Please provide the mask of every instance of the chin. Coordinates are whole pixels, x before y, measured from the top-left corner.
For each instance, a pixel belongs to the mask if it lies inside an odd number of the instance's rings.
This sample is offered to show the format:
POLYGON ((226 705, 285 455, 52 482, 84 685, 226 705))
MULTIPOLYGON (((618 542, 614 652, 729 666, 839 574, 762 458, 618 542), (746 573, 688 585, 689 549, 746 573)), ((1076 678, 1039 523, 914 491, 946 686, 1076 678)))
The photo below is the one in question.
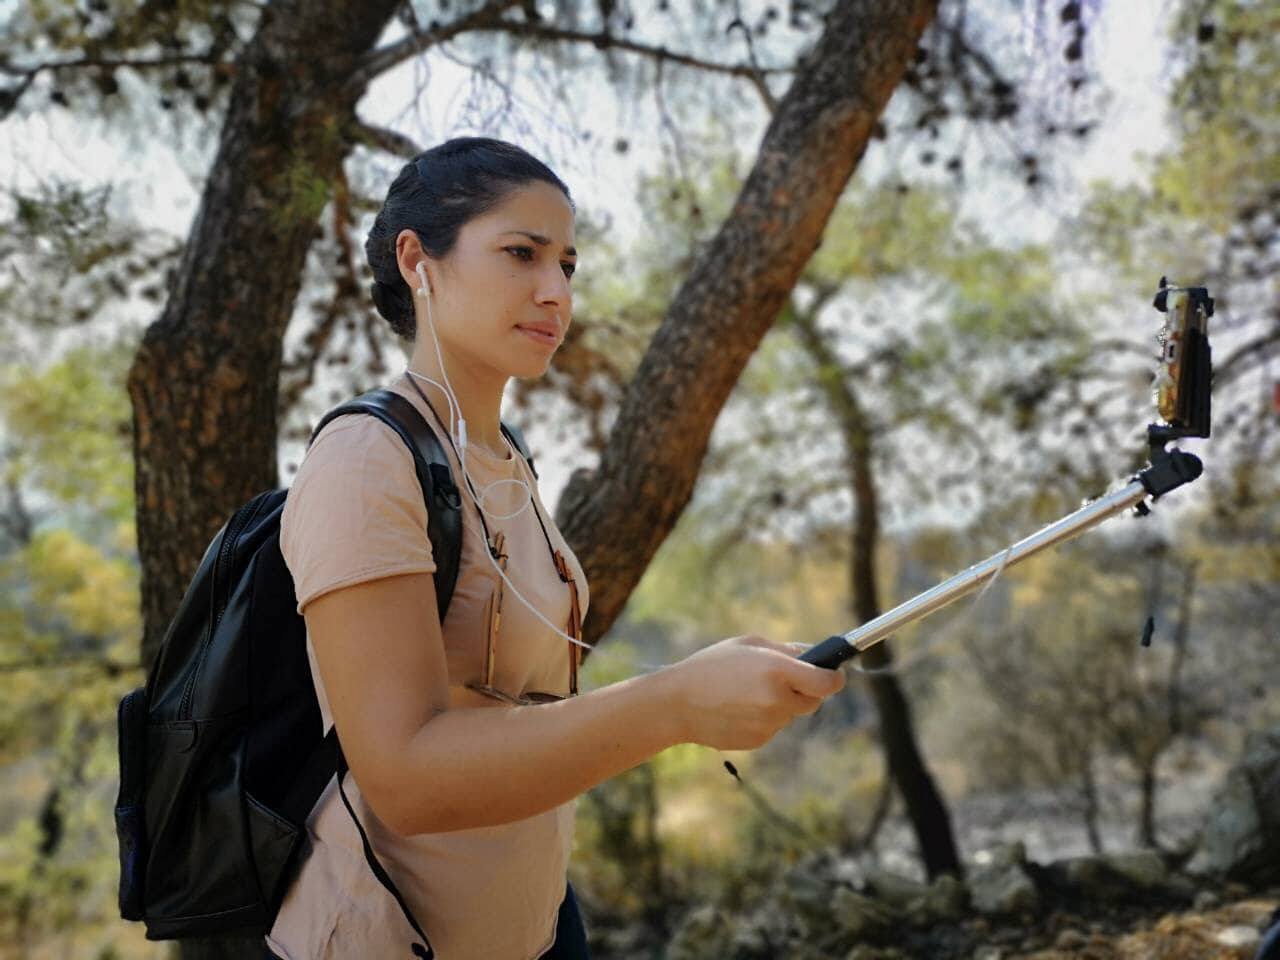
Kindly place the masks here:
POLYGON ((543 359, 528 360, 514 365, 510 372, 511 377, 524 380, 537 379, 544 377, 550 366, 550 357, 543 359))

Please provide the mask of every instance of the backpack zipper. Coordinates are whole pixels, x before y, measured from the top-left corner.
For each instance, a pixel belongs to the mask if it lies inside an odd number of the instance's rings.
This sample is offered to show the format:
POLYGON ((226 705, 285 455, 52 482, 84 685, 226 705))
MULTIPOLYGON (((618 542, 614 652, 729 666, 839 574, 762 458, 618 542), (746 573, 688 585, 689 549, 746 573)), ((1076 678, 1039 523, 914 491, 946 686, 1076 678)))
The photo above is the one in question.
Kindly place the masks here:
POLYGON ((236 541, 242 532, 257 515, 261 505, 261 501, 252 504, 252 511, 246 508, 232 518, 223 533, 211 578, 211 592, 217 605, 216 613, 211 618, 203 640, 197 664, 187 680, 179 710, 179 719, 190 720, 190 706, 196 680, 201 670, 213 636, 229 601, 229 596, 222 596, 218 603, 219 574, 224 572, 234 553, 236 541))

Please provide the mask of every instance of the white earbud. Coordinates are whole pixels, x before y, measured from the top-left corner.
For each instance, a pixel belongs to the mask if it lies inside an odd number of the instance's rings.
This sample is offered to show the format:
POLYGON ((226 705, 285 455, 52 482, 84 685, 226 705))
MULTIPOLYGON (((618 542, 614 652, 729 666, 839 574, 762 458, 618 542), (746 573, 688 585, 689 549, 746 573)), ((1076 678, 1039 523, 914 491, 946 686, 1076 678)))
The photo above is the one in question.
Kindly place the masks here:
POLYGON ((435 345, 438 359, 445 382, 444 387, 427 378, 423 378, 444 390, 450 407, 450 420, 455 442, 464 456, 463 466, 465 472, 465 452, 467 448, 467 425, 446 374, 444 370, 444 363, 434 325, 431 307, 432 298, 424 261, 420 260, 414 268, 421 282, 416 293, 426 300, 428 327, 435 345), (456 415, 456 426, 452 425, 456 415))

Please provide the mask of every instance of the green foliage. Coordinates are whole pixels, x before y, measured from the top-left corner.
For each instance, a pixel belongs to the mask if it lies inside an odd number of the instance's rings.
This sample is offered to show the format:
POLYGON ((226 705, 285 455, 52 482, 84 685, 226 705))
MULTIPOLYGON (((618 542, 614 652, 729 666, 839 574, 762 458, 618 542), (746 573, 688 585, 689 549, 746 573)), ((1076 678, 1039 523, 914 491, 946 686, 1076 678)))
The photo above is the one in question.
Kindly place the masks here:
POLYGON ((58 278, 63 282, 73 273, 85 271, 129 249, 128 241, 107 236, 110 225, 109 211, 110 188, 105 187, 83 191, 65 182, 55 182, 42 194, 24 194, 16 191, 12 197, 15 207, 12 229, 6 235, 4 243, 8 254, 34 249, 39 251, 50 265, 57 264, 62 268, 58 278))
POLYGON ((132 342, 124 339, 104 349, 88 346, 76 347, 41 372, 14 365, 0 369, 0 410, 9 448, 4 479, 22 486, 31 485, 57 500, 63 507, 87 511, 97 518, 91 525, 109 524, 108 533, 119 525, 133 521, 133 473, 129 406, 124 382, 132 350, 132 342))
MULTIPOLYGON (((332 193, 332 181, 318 172, 305 156, 300 154, 294 158, 284 173, 284 181, 287 192, 287 201, 271 210, 275 228, 282 231, 296 229, 297 225, 314 223, 326 207, 332 193)), ((321 136, 327 138, 337 135, 332 129, 327 128, 321 136)))
POLYGON ((89 63, 84 68, 50 70, 30 89, 6 90, 0 98, 0 120, 13 109, 53 104, 92 120, 123 113, 134 87, 129 81, 134 70, 149 74, 162 111, 174 111, 178 104, 202 114, 216 104, 232 73, 222 67, 230 54, 239 49, 260 13, 256 5, 209 0, 183 0, 158 4, 149 0, 118 0, 72 4, 55 0, 33 0, 12 6, 0 24, 0 38, 6 50, 14 52, 11 73, 21 76, 20 71, 45 63, 89 63))
POLYGON ((1275 121, 1280 115, 1280 57, 1274 41, 1280 26, 1280 14, 1273 5, 1237 0, 1215 0, 1194 9, 1188 4, 1174 25, 1175 36, 1195 33, 1192 19, 1213 24, 1214 36, 1209 42, 1199 44, 1191 51, 1189 68, 1180 76, 1172 95, 1175 122, 1182 128, 1183 138, 1177 153, 1158 162, 1153 186, 1157 196, 1169 199, 1173 212, 1221 235, 1231 228, 1240 212, 1265 200, 1280 180, 1280 134, 1275 121))
POLYGON ((882 280, 886 277, 932 271, 947 253, 948 243, 956 228, 955 199, 937 188, 918 188, 904 192, 896 187, 882 186, 871 190, 855 188, 836 209, 828 222, 822 244, 806 268, 806 281, 820 285, 842 285, 854 280, 882 280))
POLYGON ((846 617, 845 577, 840 567, 774 538, 772 529, 738 530, 713 511, 695 506, 688 509, 633 593, 627 608, 627 617, 634 622, 651 622, 684 634, 694 623, 701 638, 751 634, 760 634, 778 642, 809 640, 815 621, 835 623, 846 617))
POLYGON ((128 402, 123 386, 131 344, 123 341, 105 348, 79 345, 38 371, 10 364, 3 372, 0 408, 6 447, 5 476, 13 534, 0 555, 0 669, 5 677, 6 695, 0 703, 0 771, 13 804, 0 824, 0 940, 11 943, 59 942, 77 956, 123 947, 137 935, 109 923, 115 911, 112 895, 118 867, 114 858, 112 813, 115 775, 115 706, 122 694, 143 680, 137 662, 140 619, 128 402), (26 529, 15 518, 28 515, 26 529))
POLYGON ((64 529, 38 533, 22 554, 30 584, 30 600, 62 635, 97 637, 107 650, 115 653, 120 662, 127 660, 131 643, 135 641, 140 624, 134 603, 138 590, 136 566, 129 555, 111 555, 64 529))
POLYGON ((1167 541, 1148 527, 1116 527, 1046 553, 1004 574, 984 609, 980 625, 959 632, 964 655, 940 675, 935 695, 940 704, 964 704, 964 709, 938 711, 928 725, 934 748, 956 758, 962 785, 1014 790, 1043 784, 1083 793, 1123 760, 1135 795, 1144 769, 1158 770, 1167 751, 1209 741, 1217 753, 1233 750, 1240 730, 1261 728, 1277 722, 1271 692, 1280 681, 1273 649, 1280 554, 1280 518, 1275 455, 1258 465, 1228 471, 1243 497, 1233 502, 1227 487, 1180 514, 1167 541), (1145 616, 1154 617, 1155 632, 1150 647, 1139 643, 1145 616))
POLYGON ((1171 35, 1181 44, 1183 65, 1171 96, 1171 117, 1183 135, 1174 150, 1151 160, 1151 182, 1145 189, 1115 188, 1099 183, 1084 218, 1088 245, 1100 244, 1100 255, 1141 271, 1138 278, 1148 283, 1149 263, 1156 259, 1194 280, 1216 272, 1213 265, 1224 242, 1238 242, 1258 215, 1274 207, 1276 184, 1280 182, 1280 59, 1274 41, 1280 17, 1272 6, 1242 0, 1217 0, 1203 5, 1185 5, 1171 25, 1171 35), (1212 37, 1193 46, 1187 39, 1196 35, 1198 23, 1212 24, 1212 37))
POLYGON ((164 290, 163 271, 175 262, 179 246, 172 239, 144 229, 120 213, 110 187, 87 187, 55 179, 28 190, 12 189, 0 196, 0 307, 0 341, 8 358, 24 357, 34 366, 49 354, 50 340, 67 327, 97 331, 109 326, 113 331, 137 324, 136 302, 159 303, 164 290))

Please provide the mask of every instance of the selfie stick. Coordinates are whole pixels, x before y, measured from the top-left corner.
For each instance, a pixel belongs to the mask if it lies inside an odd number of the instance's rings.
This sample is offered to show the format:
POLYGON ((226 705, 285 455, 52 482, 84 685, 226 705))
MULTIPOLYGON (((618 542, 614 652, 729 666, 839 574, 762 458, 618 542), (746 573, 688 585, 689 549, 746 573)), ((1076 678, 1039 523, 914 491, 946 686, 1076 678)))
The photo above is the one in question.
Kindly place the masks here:
POLYGON ((1132 478, 1128 485, 1091 503, 844 635, 832 636, 798 656, 801 661, 833 669, 906 626, 975 591, 997 573, 1048 548, 1071 539, 1132 506, 1141 517, 1149 514, 1146 497, 1156 498, 1198 478, 1203 468, 1198 457, 1177 449, 1166 450, 1166 443, 1183 436, 1209 437, 1211 364, 1206 321, 1213 313, 1213 302, 1204 287, 1171 288, 1162 277, 1154 306, 1168 317, 1160 338, 1164 350, 1155 384, 1159 410, 1166 422, 1147 426, 1150 465, 1132 478), (1169 310, 1168 295, 1175 294, 1175 304, 1169 310))

